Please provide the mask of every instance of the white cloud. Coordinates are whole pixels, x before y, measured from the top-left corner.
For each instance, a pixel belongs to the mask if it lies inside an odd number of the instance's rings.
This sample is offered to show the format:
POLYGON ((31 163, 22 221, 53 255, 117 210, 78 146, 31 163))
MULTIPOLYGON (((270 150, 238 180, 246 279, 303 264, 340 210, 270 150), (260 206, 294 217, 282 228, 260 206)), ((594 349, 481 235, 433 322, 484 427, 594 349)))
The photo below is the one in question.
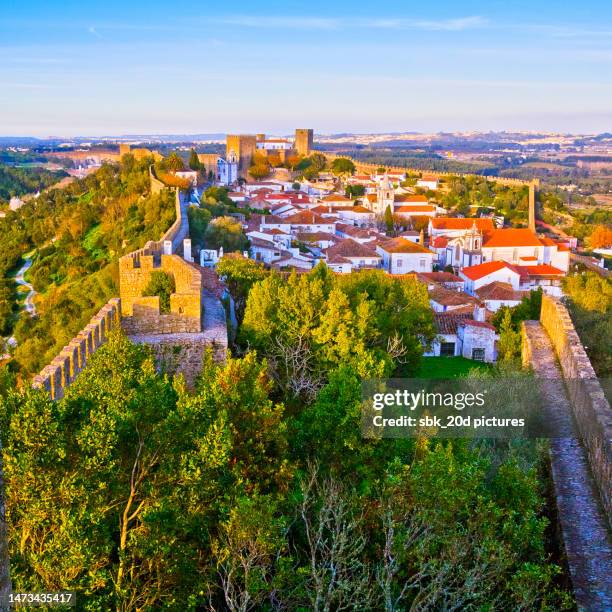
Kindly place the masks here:
POLYGON ((101 40, 105 40, 105 38, 98 32, 94 26, 90 26, 88 29, 88 32, 97 38, 101 40))
POLYGON ((245 27, 258 28, 314 29, 323 30, 361 28, 366 29, 383 29, 445 31, 458 31, 486 26, 489 22, 486 18, 479 16, 470 16, 457 18, 437 20, 408 19, 404 18, 323 18, 304 16, 265 16, 229 15, 211 19, 216 23, 245 27))

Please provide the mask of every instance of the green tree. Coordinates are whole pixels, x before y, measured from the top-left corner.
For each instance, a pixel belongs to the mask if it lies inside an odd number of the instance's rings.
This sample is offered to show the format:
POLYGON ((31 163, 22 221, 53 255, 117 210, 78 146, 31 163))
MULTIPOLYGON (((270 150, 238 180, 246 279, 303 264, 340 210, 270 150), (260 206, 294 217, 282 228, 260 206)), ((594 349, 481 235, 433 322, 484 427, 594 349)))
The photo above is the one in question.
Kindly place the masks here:
POLYGON ((194 245, 201 248, 204 246, 205 238, 205 233, 212 216, 211 211, 205 208, 201 208, 194 206, 190 206, 188 210, 189 229, 189 233, 194 245))
POLYGON ((361 197, 365 195, 365 186, 357 184, 347 185, 345 191, 345 195, 350 198, 357 198, 361 197))
POLYGON ((332 172, 337 175, 350 175, 354 174, 355 170, 355 165, 350 159, 346 158, 337 158, 332 161, 331 166, 332 172))
POLYGON ((143 296, 159 296, 160 300, 160 313, 170 313, 170 295, 176 291, 175 282, 173 276, 163 271, 153 271, 149 281, 143 292, 143 296))
POLYGON ((207 248, 218 249, 222 246, 225 253, 245 250, 248 243, 246 236, 244 235, 241 223, 232 217, 222 216, 214 219, 209 223, 205 233, 205 240, 207 248))
POLYGON ((318 153, 313 153, 308 159, 309 163, 309 167, 318 173, 326 168, 327 164, 327 159, 324 154, 318 153))
POLYGON ((516 330, 512 320, 512 316, 509 309, 504 309, 503 316, 500 326, 500 338, 498 344, 498 352, 499 360, 503 363, 520 364, 521 348, 521 332, 516 330))
POLYGON ((249 292, 253 285, 266 277, 267 273, 262 263, 242 257, 223 257, 219 262, 216 269, 219 276, 226 284, 234 300, 236 316, 240 323, 243 317, 249 292))
POLYGON ((196 171, 200 170, 202 169, 202 165, 198 157, 196 150, 193 147, 190 152, 190 155, 188 164, 190 169, 196 171))
POLYGON ((258 164, 250 167, 248 171, 251 177, 256 180, 260 180, 265 178, 270 175, 270 166, 263 164, 258 164))
POLYGON ((167 169, 171 171, 180 171, 184 170, 184 164, 183 160, 177 152, 173 152, 163 160, 163 166, 167 169))
POLYGON ((392 232, 394 228, 394 223, 393 214, 390 206, 387 206, 386 210, 385 211, 384 219, 387 232, 392 232))

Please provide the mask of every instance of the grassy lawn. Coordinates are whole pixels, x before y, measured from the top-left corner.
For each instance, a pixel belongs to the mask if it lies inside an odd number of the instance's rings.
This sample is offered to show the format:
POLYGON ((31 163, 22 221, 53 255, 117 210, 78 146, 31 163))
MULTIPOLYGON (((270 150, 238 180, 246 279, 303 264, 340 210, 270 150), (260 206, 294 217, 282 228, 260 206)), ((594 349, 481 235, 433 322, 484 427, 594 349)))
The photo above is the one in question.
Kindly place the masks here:
POLYGON ((485 363, 467 359, 463 357, 422 357, 420 368, 415 375, 415 378, 436 378, 441 379, 465 376, 473 369, 486 370, 490 370, 491 366, 485 363))

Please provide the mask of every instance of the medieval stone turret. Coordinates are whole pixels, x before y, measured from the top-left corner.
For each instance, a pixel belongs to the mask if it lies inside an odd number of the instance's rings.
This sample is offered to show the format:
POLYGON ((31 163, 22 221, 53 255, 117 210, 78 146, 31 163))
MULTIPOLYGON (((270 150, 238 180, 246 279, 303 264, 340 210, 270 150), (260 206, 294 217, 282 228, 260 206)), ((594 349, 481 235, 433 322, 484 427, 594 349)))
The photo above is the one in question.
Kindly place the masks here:
POLYGON ((394 212, 394 199, 395 195, 393 186, 389 178, 387 172, 377 187, 376 192, 377 197, 373 212, 378 215, 383 215, 389 206, 392 213, 394 212))

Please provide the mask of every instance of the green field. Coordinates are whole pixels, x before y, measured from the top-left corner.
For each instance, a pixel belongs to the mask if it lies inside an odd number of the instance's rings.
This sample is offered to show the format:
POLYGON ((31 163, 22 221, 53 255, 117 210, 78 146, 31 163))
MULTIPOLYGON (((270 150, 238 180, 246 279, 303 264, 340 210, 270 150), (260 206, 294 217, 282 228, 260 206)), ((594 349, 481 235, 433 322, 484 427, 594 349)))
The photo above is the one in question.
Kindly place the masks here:
POLYGON ((491 366, 485 363, 471 360, 463 357, 422 357, 421 365, 415 376, 417 378, 439 378, 439 379, 460 377, 465 376, 472 370, 490 370, 491 366))

